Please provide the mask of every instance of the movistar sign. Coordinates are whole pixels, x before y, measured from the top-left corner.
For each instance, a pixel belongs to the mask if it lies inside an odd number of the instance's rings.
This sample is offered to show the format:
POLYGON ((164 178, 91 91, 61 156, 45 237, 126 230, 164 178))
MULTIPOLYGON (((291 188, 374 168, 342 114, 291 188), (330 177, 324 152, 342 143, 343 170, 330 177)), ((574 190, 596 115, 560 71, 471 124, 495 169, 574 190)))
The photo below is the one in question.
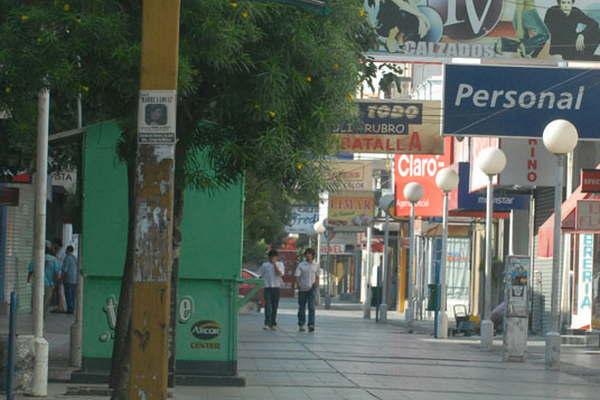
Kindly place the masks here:
POLYGON ((567 119, 576 125, 581 139, 600 139, 600 131, 597 127, 597 115, 600 108, 600 70, 575 69, 446 65, 445 70, 443 133, 448 135, 473 136, 541 137, 546 123, 558 118, 567 119))

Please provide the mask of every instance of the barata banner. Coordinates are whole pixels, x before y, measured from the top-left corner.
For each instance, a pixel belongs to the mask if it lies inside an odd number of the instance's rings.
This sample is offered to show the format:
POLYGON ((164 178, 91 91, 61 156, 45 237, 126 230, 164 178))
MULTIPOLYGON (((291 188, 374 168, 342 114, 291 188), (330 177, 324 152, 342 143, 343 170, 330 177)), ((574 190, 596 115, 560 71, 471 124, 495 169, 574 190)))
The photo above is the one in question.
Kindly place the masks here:
POLYGON ((386 153, 409 154, 442 154, 444 151, 440 125, 441 117, 441 103, 437 101, 426 101, 414 100, 401 102, 385 100, 358 100, 357 104, 358 118, 340 123, 333 132, 337 138, 340 151, 354 153, 386 153))
POLYGON ((400 56, 437 58, 521 58, 529 61, 600 60, 600 28, 600 0, 363 0, 368 19, 378 35, 378 48, 372 50, 378 53, 392 53, 400 56))

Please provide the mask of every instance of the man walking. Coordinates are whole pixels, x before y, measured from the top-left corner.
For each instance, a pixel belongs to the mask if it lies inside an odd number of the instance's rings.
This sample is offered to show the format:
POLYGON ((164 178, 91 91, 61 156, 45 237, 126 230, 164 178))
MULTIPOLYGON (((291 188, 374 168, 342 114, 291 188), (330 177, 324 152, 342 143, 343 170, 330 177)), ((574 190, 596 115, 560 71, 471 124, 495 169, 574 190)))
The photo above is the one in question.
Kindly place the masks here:
POLYGON ((78 281, 78 274, 77 259, 73 253, 74 249, 73 246, 69 245, 66 250, 66 255, 63 262, 62 268, 64 280, 63 281, 65 289, 66 302, 67 306, 67 313, 72 314, 74 310, 76 293, 76 289, 78 281))
POLYGON ((313 332, 315 328, 315 294, 318 289, 319 283, 319 266, 314 262, 315 252, 312 248, 305 249, 305 260, 298 265, 295 272, 296 282, 298 289, 298 302, 299 306, 298 317, 298 321, 299 331, 304 332, 306 320, 306 309, 308 305, 308 328, 309 332, 313 332))
POLYGON ((265 310, 265 316, 264 329, 276 330, 277 322, 276 323, 280 294, 280 288, 283 282, 282 277, 284 274, 284 265, 279 260, 278 252, 275 250, 271 250, 268 254, 269 260, 261 265, 258 272, 265 282, 264 290, 265 310))

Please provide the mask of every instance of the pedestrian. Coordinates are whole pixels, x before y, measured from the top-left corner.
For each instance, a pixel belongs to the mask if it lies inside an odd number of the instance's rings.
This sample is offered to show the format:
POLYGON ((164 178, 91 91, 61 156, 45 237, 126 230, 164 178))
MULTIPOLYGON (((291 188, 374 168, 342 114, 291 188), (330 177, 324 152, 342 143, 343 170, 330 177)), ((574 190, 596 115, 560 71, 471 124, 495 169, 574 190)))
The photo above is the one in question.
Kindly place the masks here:
MULTIPOLYGON (((51 241, 46 241, 45 251, 44 272, 44 291, 43 295, 44 303, 44 316, 48 313, 55 290, 60 279, 61 268, 57 259, 53 253, 53 247, 51 241)), ((29 266, 28 284, 33 276, 33 271, 34 267, 32 261, 29 266)))
POLYGON ((268 261, 263 263, 257 272, 263 279, 265 283, 264 289, 265 311, 264 330, 270 329, 272 330, 276 330, 277 325, 276 321, 280 295, 280 288, 283 283, 282 277, 284 274, 284 265, 279 260, 278 252, 275 249, 268 252, 268 261))
POLYGON ((66 249, 66 255, 62 266, 63 280, 65 292, 67 308, 67 313, 72 314, 74 310, 76 294, 76 290, 78 282, 78 273, 77 258, 73 255, 74 249, 70 244, 66 249))
POLYGON ((300 333, 305 331, 306 315, 306 308, 308 307, 308 331, 312 333, 315 329, 315 296, 319 286, 319 268, 318 264, 314 262, 315 252, 311 247, 304 251, 305 259, 297 267, 295 272, 296 282, 298 289, 298 303, 299 307, 298 314, 298 324, 300 333))
POLYGON ((557 54, 561 55, 564 60, 593 60, 599 58, 594 54, 600 42, 600 30, 598 22, 593 18, 587 15, 580 9, 574 6, 575 0, 557 0, 557 5, 549 8, 546 12, 544 21, 550 32, 550 49, 549 53, 552 55, 557 54))
MULTIPOLYGON (((55 289, 55 303, 57 307, 56 312, 67 312, 67 308, 65 288, 64 281, 63 283, 62 279, 57 282, 55 289)), ((59 238, 55 238, 52 243, 52 253, 56 258, 58 262, 59 266, 62 266, 66 255, 66 250, 61 239, 59 238)))

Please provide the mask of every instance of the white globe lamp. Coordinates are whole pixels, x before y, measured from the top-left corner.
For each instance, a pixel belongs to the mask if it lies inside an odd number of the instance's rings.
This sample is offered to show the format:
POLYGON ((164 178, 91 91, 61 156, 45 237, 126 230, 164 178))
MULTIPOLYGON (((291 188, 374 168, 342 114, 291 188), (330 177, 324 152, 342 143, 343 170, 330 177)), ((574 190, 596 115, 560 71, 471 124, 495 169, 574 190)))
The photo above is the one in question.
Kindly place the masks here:
POLYGON ((424 194, 424 190, 422 185, 415 182, 411 182, 404 186, 403 192, 404 196, 409 202, 414 203, 418 202, 422 198, 424 194))
POLYGON ((578 141, 578 132, 576 127, 569 121, 562 119, 551 121, 545 128, 543 134, 543 142, 546 148, 553 154, 567 154, 574 150, 578 141))
POLYGON ((507 162, 506 156, 502 150, 498 148, 491 147, 484 149, 477 155, 476 164, 479 169, 487 175, 491 176, 496 175, 502 172, 506 166, 507 162))
POLYGON ((447 193, 452 191, 458 187, 459 181, 459 177, 455 170, 449 167, 440 170, 436 176, 435 180, 438 187, 442 192, 447 193))

